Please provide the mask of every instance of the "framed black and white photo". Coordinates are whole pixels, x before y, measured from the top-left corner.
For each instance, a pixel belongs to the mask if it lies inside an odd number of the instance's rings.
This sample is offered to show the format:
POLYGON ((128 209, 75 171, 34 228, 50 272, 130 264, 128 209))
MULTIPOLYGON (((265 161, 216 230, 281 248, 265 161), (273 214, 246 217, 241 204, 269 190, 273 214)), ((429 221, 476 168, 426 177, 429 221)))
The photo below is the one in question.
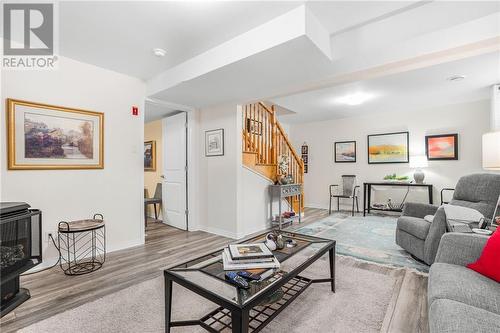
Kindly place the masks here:
POLYGON ((224 156, 224 129, 217 129, 215 130, 210 130, 205 132, 205 156, 224 156))

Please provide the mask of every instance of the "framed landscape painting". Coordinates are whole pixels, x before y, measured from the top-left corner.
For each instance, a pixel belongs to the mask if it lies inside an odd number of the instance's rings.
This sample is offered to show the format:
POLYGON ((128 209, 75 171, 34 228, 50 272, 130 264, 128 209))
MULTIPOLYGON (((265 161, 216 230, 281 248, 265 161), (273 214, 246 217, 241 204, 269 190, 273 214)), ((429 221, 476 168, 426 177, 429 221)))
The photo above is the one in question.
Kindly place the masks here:
POLYGON ((95 112, 11 99, 7 99, 8 164, 8 169, 13 170, 70 169, 102 169, 104 165, 103 157, 104 113, 95 112))
POLYGON ((335 163, 355 163, 356 161, 356 141, 345 141, 341 142, 335 142, 334 145, 334 159, 335 163))
POLYGON ((458 134, 447 134, 443 135, 433 135, 425 137, 426 143, 426 154, 428 160, 458 160, 458 134))
POLYGON ((144 171, 156 171, 156 142, 154 141, 146 141, 148 142, 144 142, 144 171))
POLYGON ((384 134, 368 135, 368 163, 371 164, 396 163, 409 163, 409 132, 397 132, 395 133, 388 133, 384 134))
POLYGON ((224 129, 217 129, 215 130, 210 130, 205 132, 205 156, 224 156, 224 129))

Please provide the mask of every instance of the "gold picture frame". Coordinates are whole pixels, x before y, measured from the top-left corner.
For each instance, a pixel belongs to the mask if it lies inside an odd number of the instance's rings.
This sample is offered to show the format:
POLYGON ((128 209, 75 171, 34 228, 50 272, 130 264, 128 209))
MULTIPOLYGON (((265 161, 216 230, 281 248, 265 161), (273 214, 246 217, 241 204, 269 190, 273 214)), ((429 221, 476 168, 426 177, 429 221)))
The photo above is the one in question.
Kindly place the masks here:
POLYGON ((144 171, 156 171, 156 142, 154 141, 148 141, 144 142, 144 171), (150 152, 147 152, 149 148, 150 152), (148 158, 148 155, 150 155, 150 158, 148 158))
POLYGON ((74 169, 104 169, 104 113, 13 99, 8 98, 6 102, 7 116, 7 156, 9 170, 51 170, 74 169))

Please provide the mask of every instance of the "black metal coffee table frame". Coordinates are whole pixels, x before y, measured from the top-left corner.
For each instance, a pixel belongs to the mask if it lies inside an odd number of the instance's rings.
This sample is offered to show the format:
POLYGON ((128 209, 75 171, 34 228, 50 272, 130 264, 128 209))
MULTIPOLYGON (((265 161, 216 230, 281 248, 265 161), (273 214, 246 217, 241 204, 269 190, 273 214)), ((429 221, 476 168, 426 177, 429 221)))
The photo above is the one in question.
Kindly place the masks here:
POLYGON ((168 269, 164 270, 165 294, 165 332, 169 333, 171 327, 188 326, 198 325, 210 332, 218 332, 229 329, 234 333, 258 332, 265 326, 285 308, 298 296, 313 283, 330 283, 332 292, 335 292, 335 241, 324 239, 328 244, 293 270, 287 273, 281 278, 244 305, 238 305, 211 291, 172 273, 168 269), (171 321, 173 281, 174 282, 221 306, 197 320, 171 321), (298 275, 327 252, 329 253, 329 263, 330 277, 322 279, 309 279, 298 275), (275 304, 263 306, 259 305, 262 301, 283 287, 284 297, 275 304), (218 324, 218 329, 212 328, 213 323, 218 324))

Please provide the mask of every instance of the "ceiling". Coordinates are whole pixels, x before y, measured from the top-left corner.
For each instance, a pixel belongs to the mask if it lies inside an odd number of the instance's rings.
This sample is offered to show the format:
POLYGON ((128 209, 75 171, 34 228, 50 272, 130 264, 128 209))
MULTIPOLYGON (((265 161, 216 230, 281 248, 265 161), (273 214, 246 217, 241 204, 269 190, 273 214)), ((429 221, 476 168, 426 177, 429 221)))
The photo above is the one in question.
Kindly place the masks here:
POLYGON ((496 1, 192 1, 60 1, 59 6, 59 47, 61 55, 142 79, 148 85, 159 77, 172 78, 173 84, 149 91, 148 96, 168 103, 160 105, 146 104, 146 119, 156 119, 179 109, 175 105, 200 108, 220 103, 244 103, 255 100, 270 100, 297 114, 285 115, 291 122, 343 117, 395 108, 409 110, 415 107, 454 101, 484 98, 486 84, 498 82, 499 65, 487 46, 476 46, 481 42, 500 37, 500 2, 496 1), (278 42, 270 29, 261 38, 266 45, 269 34, 269 47, 253 53, 242 48, 252 48, 254 40, 242 46, 236 40, 252 31, 265 31, 264 26, 300 7, 306 7, 305 22, 289 22, 297 28, 303 23, 308 31, 302 36, 278 42), (376 91, 379 96, 363 105, 349 108, 330 102, 337 96, 360 90, 376 91), (213 51, 222 45, 240 55, 238 59, 214 64, 213 51), (445 80, 449 73, 472 72, 467 79, 453 86, 445 80), (440 56, 439 60, 416 59, 461 47, 473 47, 464 51, 454 51, 455 57, 440 56), (153 56, 152 48, 163 48, 167 52, 164 58, 153 56), (322 40, 323 49, 332 52, 326 56, 319 51, 318 40, 322 40), (308 23, 319 29, 310 35, 308 23), (193 73, 207 64, 207 70, 193 73), (377 75, 358 75, 365 72, 377 75), (197 65, 191 66, 193 58, 197 65))
POLYGON ((491 53, 465 59, 373 79, 345 84, 274 99, 271 101, 296 113, 281 116, 282 121, 289 123, 306 122, 330 119, 342 118, 386 112, 410 112, 443 105, 461 103, 489 98, 491 84, 500 83, 500 52, 491 53), (370 94, 372 98, 360 105, 351 106, 339 103, 339 98, 356 93, 370 94), (464 80, 454 82, 447 79, 455 75, 466 75, 464 80))
POLYGON ((186 60, 222 43, 300 5, 300 2, 262 1, 249 2, 209 1, 66 1, 59 4, 60 53, 64 56, 143 79, 147 79, 186 60), (168 52, 164 58, 153 56, 152 48, 163 48, 168 52))

